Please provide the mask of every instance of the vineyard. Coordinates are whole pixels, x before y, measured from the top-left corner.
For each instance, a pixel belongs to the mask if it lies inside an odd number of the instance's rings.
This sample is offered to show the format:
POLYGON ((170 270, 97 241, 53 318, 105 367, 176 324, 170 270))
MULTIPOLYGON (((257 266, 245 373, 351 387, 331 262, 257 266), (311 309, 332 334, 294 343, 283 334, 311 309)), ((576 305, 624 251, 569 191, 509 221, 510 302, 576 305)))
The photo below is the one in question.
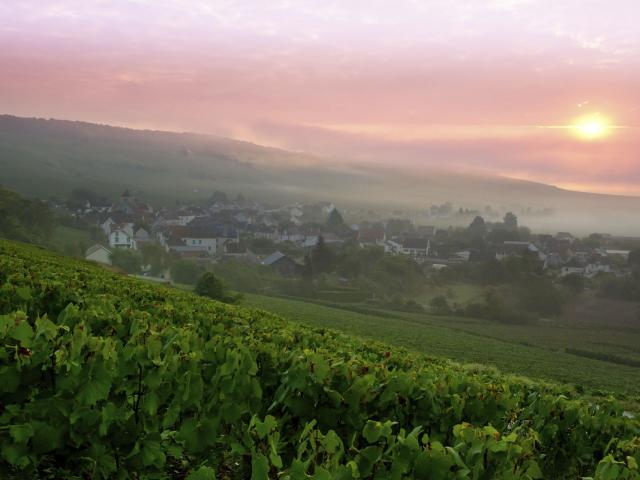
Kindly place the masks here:
POLYGON ((159 287, 108 272, 100 267, 55 255, 37 248, 0 240, 0 478, 155 478, 284 480, 325 479, 632 479, 640 479, 640 423, 625 416, 615 400, 586 401, 554 385, 509 378, 478 367, 473 368, 355 339, 333 331, 296 325, 269 313, 225 305, 173 289, 159 287))

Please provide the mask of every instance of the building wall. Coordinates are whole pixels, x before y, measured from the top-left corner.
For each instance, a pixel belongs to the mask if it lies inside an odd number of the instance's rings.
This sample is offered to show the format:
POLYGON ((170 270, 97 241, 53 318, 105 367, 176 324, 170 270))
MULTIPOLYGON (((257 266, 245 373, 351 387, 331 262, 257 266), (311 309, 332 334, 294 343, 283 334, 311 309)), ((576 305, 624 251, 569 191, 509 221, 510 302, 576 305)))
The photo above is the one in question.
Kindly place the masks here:
POLYGON ((86 260, 93 261, 104 264, 111 265, 110 253, 105 249, 100 249, 87 256, 86 255, 86 260))
POLYGON ((204 247, 210 255, 215 255, 218 250, 218 246, 217 239, 213 238, 184 238, 183 240, 185 241, 187 246, 192 247, 204 247))
POLYGON ((109 246, 116 248, 130 248, 135 249, 136 247, 135 242, 131 236, 121 230, 116 230, 110 233, 109 240, 109 246))

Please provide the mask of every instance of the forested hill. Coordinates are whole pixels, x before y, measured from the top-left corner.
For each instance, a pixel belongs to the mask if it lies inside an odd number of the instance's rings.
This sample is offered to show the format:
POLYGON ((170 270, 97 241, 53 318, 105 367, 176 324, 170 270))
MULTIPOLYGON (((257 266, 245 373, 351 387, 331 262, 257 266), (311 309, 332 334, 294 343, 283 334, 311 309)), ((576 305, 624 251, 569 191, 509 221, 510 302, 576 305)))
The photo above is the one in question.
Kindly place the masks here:
MULTIPOLYGON (((418 171, 402 168, 350 163, 347 159, 330 159, 206 135, 127 129, 80 122, 21 118, 0 114, 0 184, 29 196, 43 198, 55 196, 65 199, 74 188, 82 187, 115 199, 126 187, 150 202, 168 204, 176 200, 205 199, 216 189, 268 202, 280 202, 328 200, 344 206, 391 210, 397 208, 415 210, 424 209, 430 204, 452 201, 455 205, 482 208, 487 205, 556 210, 557 216, 527 219, 528 226, 559 231, 578 230, 586 234, 595 231, 625 234, 640 233, 639 198, 574 192, 535 182, 441 171, 418 171)), ((402 159, 390 159, 390 165, 401 165, 402 159)))
POLYGON ((614 400, 584 400, 561 387, 502 376, 478 367, 467 367, 352 338, 328 330, 303 327, 264 312, 237 308, 114 274, 88 263, 64 258, 35 247, 0 240, 0 475, 4 478, 91 478, 286 479, 572 479, 591 476, 601 480, 637 479, 640 456, 640 424, 626 417, 614 400))

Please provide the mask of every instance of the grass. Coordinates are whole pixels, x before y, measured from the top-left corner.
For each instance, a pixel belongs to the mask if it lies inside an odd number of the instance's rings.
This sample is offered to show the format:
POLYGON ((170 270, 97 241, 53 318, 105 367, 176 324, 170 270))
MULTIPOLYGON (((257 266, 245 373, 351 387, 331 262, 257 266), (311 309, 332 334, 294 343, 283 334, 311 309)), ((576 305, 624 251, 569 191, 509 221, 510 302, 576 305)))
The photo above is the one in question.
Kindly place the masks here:
POLYGON ((437 287, 428 289, 428 292, 418 298, 417 301, 424 304, 428 304, 432 299, 438 296, 444 296, 450 304, 454 304, 465 305, 473 301, 481 299, 486 288, 479 286, 470 284, 460 283, 451 285, 437 287))
POLYGON ((87 231, 70 227, 60 225, 55 227, 51 239, 51 247, 55 250, 62 253, 78 257, 83 257, 86 249, 94 243, 90 235, 87 231))
POLYGON ((602 394, 609 392, 634 403, 640 401, 640 368, 628 366, 567 353, 565 349, 585 350, 637 359, 640 332, 616 332, 601 326, 596 327, 576 325, 542 324, 529 326, 505 325, 474 319, 381 311, 363 313, 301 301, 250 294, 246 294, 243 301, 245 305, 274 312, 294 321, 310 325, 337 329, 364 338, 370 338, 435 356, 450 358, 457 361, 495 366, 504 372, 558 382, 574 384, 589 393, 602 394))

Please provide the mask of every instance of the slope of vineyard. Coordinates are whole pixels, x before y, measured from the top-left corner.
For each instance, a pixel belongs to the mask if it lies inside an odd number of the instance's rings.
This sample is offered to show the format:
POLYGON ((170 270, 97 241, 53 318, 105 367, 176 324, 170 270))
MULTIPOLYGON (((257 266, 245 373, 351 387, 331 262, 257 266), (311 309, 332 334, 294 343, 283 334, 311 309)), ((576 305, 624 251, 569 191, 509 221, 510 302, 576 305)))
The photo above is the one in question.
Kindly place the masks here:
POLYGON ((557 387, 504 376, 358 340, 327 330, 304 327, 264 312, 223 305, 182 292, 115 275, 96 266, 54 255, 37 248, 0 240, 0 477, 5 478, 66 478, 315 479, 570 479, 589 477, 604 479, 640 479, 640 424, 624 416, 616 401, 586 402, 557 387))

